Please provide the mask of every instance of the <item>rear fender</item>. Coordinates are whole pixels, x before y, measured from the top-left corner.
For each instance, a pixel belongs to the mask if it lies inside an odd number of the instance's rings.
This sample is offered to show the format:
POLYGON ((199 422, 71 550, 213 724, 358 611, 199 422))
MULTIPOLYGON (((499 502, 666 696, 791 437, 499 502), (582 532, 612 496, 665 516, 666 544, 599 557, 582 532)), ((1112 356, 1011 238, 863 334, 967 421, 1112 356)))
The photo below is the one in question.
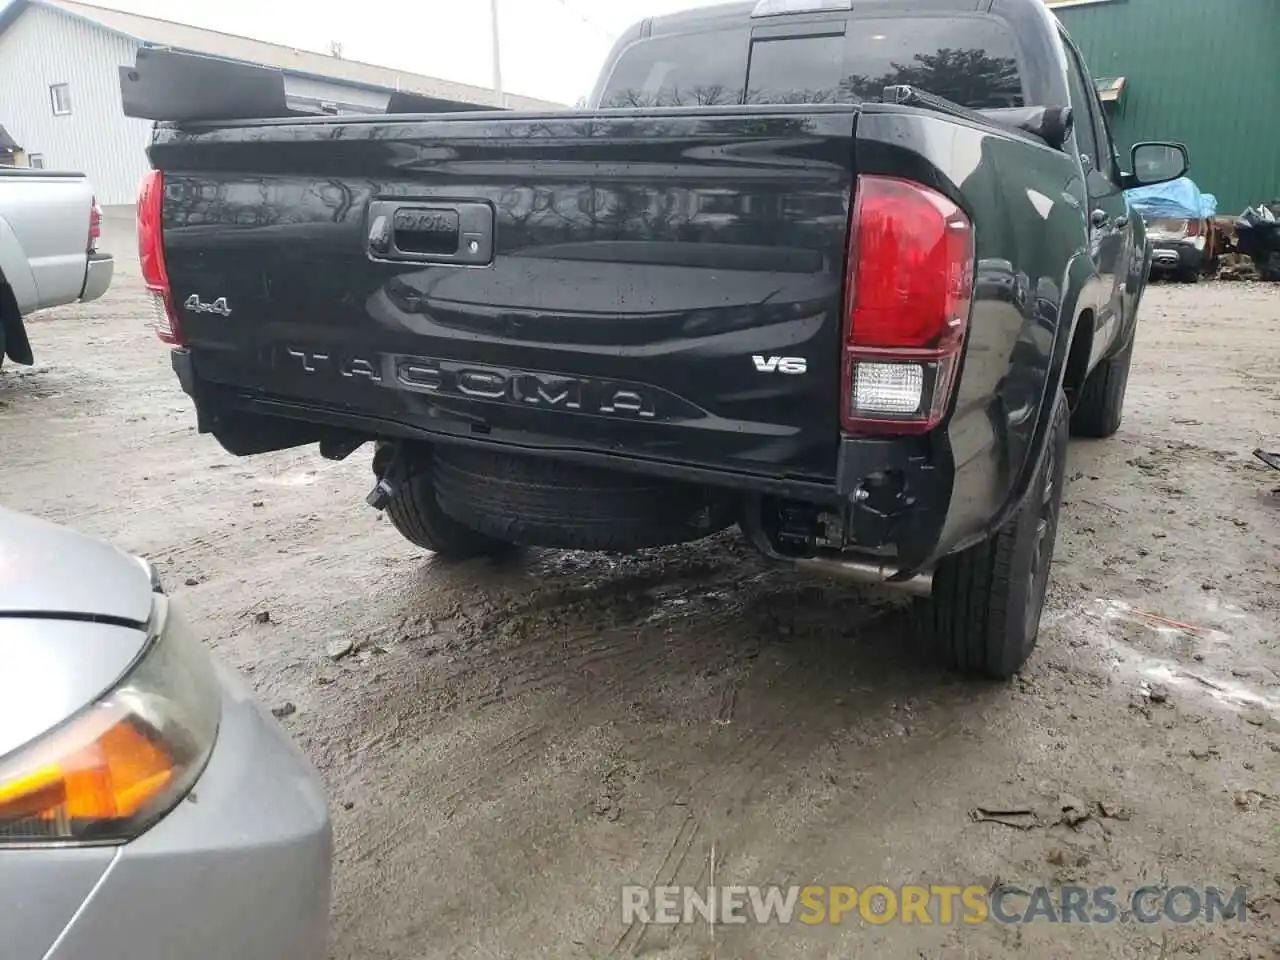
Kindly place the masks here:
POLYGON ((1035 456, 1029 458, 1032 473, 1052 431, 1051 412, 1058 392, 1064 384, 1072 344, 1082 325, 1092 322, 1089 318, 1096 313, 1099 305, 1087 296, 1087 290, 1099 279, 1092 259, 1083 253, 1074 257, 1069 264, 1064 284, 1059 326, 1054 342, 1050 371, 1047 381, 1048 388, 1042 400, 1038 421, 1042 429, 1037 434, 1037 442, 1033 444, 1035 456))
POLYGON ((1134 242, 1131 247, 1122 301, 1125 311, 1115 343, 1110 351, 1111 356, 1121 352, 1132 340, 1136 333, 1138 310, 1148 280, 1153 250, 1145 232, 1145 227, 1142 218, 1131 212, 1130 219, 1134 242))
POLYGON ((14 231, 4 219, 0 217, 0 280, 11 289, 19 316, 39 308, 38 290, 28 261, 26 252, 14 231))
POLYGON ((1017 466, 1006 499, 985 530, 956 549, 960 549, 992 536, 1007 523, 1028 495, 1052 433, 1054 404, 1063 385, 1073 341, 1082 324, 1092 322, 1087 318, 1096 307, 1085 295, 1098 275, 1088 255, 1080 254, 1071 260, 1064 281, 1062 298, 1047 376, 1034 419, 1035 426, 1025 455, 1017 466))
POLYGON ((1062 382, 1078 321, 1100 294, 1098 278, 1088 251, 1084 188, 1078 163, 1066 154, 1007 131, 897 107, 865 104, 858 128, 859 173, 909 177, 942 192, 961 205, 973 222, 977 257, 974 296, 960 377, 947 426, 930 437, 936 463, 950 463, 951 489, 932 491, 928 496, 945 504, 945 515, 933 521, 933 534, 914 538, 914 549, 899 543, 899 561, 905 573, 919 572, 943 557, 984 540, 1006 523, 1026 495, 1048 440, 1052 405, 1062 382))
POLYGON ((0 217, 0 357, 6 355, 16 363, 30 365, 34 360, 21 316, 38 307, 38 293, 25 251, 11 227, 4 219, 0 217))

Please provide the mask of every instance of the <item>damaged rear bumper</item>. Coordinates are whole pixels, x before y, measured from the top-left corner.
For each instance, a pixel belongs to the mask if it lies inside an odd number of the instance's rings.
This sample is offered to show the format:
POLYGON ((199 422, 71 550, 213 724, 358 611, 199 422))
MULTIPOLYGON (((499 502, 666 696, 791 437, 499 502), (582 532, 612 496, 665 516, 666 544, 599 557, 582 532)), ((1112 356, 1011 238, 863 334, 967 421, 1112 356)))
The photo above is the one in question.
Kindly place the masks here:
POLYGON ((358 411, 247 393, 199 379, 190 350, 172 350, 172 365, 183 389, 195 402, 199 432, 213 434, 228 452, 241 457, 311 443, 349 451, 370 439, 496 447, 517 456, 547 457, 578 464, 659 477, 735 493, 741 498, 743 528, 758 547, 775 559, 816 561, 835 556, 845 565, 835 573, 868 580, 908 579, 930 568, 936 556, 950 501, 954 472, 946 445, 926 437, 840 438, 834 482, 721 469, 712 465, 683 463, 621 455, 602 450, 539 445, 534 438, 485 439, 482 435, 467 436, 447 425, 421 424, 377 417, 358 411))

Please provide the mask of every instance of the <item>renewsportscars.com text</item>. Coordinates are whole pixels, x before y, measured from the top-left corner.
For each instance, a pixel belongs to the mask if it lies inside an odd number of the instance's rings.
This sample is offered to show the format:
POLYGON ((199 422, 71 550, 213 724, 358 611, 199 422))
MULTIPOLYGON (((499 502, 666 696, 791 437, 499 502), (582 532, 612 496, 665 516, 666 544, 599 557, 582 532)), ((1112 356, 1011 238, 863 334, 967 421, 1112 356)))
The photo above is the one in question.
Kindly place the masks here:
POLYGON ((622 893, 622 922, 668 925, 700 923, 737 924, 821 925, 861 922, 878 925, 893 923, 935 925, 998 923, 1063 923, 1068 924, 1242 922, 1246 919, 1247 889, 1241 886, 1226 892, 1216 887, 1146 886, 1124 891, 1108 886, 1067 886, 1057 887, 1004 885, 991 889, 979 885, 819 886, 725 886, 709 887, 624 887, 622 893))

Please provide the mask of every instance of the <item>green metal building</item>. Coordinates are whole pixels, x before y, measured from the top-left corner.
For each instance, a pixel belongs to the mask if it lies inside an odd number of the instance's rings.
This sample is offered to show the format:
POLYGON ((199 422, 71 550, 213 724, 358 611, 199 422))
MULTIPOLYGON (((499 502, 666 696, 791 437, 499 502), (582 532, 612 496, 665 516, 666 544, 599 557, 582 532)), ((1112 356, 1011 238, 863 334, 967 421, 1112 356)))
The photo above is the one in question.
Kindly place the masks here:
POLYGON ((1248 206, 1280 198, 1280 0, 1066 0, 1048 3, 1080 48, 1104 100, 1115 139, 1124 158, 1134 142, 1153 138, 1186 142, 1191 156, 1191 177, 1202 191, 1217 196, 1219 214, 1236 214, 1248 206))

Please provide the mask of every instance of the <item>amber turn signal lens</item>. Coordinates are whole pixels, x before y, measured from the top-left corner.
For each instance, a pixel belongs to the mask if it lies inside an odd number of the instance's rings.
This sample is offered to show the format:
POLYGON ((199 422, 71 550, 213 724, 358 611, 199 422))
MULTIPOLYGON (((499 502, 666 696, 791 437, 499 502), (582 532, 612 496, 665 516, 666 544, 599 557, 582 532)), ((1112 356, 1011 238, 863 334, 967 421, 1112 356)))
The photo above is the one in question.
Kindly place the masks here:
POLYGON ((110 727, 95 740, 62 760, 36 769, 6 784, 0 784, 0 833, 6 832, 5 825, 24 820, 64 823, 109 820, 133 817, 143 810, 147 803, 164 793, 175 774, 173 759, 166 748, 137 727, 135 721, 126 719, 110 727))
POLYGON ((222 695, 208 657, 166 597, 156 594, 149 646, 115 689, 30 744, 0 760, 0 844, 121 843, 138 836, 181 801, 201 773, 216 741, 222 695))

